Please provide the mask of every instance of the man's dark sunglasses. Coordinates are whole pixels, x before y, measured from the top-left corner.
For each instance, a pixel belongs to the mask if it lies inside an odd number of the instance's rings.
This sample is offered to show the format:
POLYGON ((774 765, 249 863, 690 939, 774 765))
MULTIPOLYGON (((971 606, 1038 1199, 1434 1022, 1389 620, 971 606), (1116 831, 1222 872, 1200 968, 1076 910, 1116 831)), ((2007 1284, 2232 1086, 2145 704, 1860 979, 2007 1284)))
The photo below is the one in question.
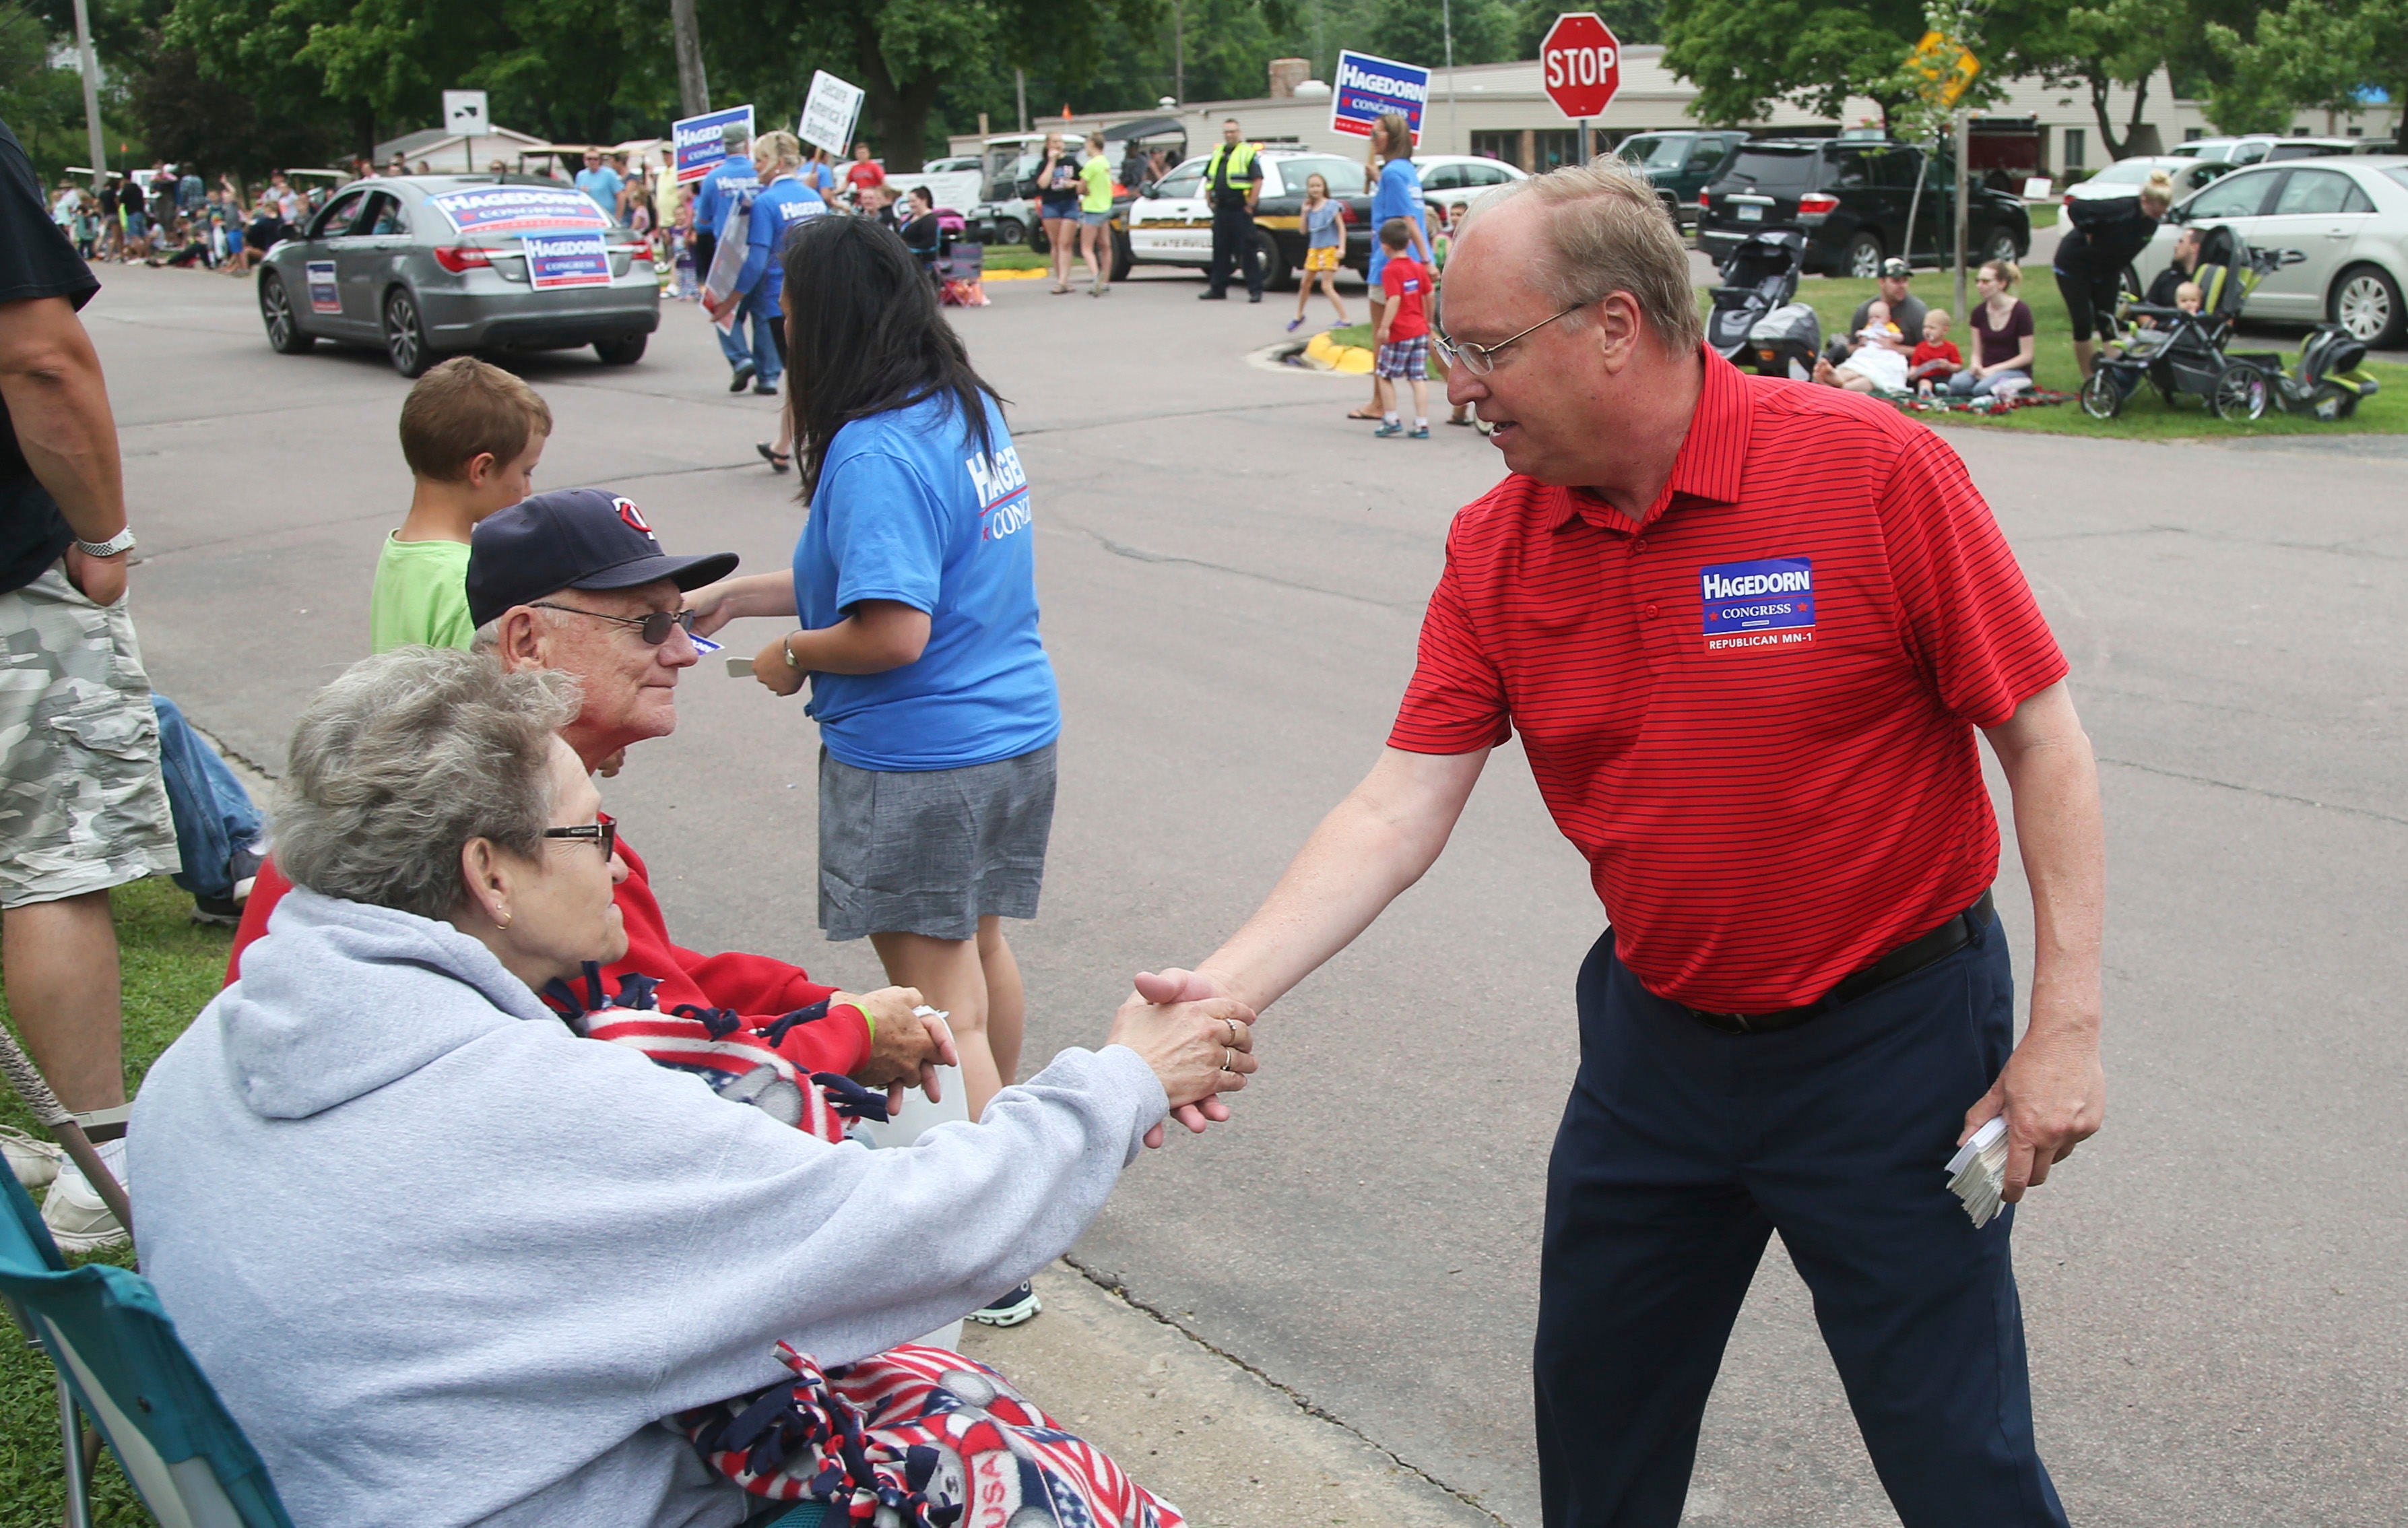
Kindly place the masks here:
POLYGON ((546 839, 588 840, 596 842, 604 859, 609 859, 615 853, 615 822, 606 820, 591 824, 546 829, 539 835, 546 839))
POLYGON ((673 626, 691 635, 695 616, 692 611, 653 612, 641 618, 629 618, 551 602, 535 601, 531 607, 571 613, 638 627, 643 641, 649 645, 659 646, 667 641, 673 626))

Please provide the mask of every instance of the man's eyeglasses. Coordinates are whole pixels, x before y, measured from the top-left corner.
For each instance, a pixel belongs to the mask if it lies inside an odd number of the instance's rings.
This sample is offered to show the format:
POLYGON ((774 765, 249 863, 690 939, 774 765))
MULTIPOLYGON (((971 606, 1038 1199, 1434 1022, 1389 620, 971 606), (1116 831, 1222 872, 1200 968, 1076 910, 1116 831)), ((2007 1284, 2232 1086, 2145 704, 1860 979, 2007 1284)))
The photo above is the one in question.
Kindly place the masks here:
POLYGON ((1442 329, 1433 326, 1431 337, 1432 343, 1443 361, 1450 365, 1459 362, 1474 375, 1487 375, 1495 369, 1498 353, 1544 326, 1588 305, 1584 302, 1568 308, 1494 345, 1484 345, 1455 340, 1445 335, 1442 329))
POLYGON ((540 836, 546 839, 573 840, 590 840, 596 843, 604 858, 609 860, 615 852, 615 821, 598 821, 595 823, 567 827, 543 829, 540 836))
POLYGON ((642 641, 648 645, 658 646, 668 641, 672 628, 681 629, 691 636, 695 615, 692 611, 653 612, 641 618, 631 618, 545 601, 534 601, 530 607, 575 613, 639 628, 642 641))

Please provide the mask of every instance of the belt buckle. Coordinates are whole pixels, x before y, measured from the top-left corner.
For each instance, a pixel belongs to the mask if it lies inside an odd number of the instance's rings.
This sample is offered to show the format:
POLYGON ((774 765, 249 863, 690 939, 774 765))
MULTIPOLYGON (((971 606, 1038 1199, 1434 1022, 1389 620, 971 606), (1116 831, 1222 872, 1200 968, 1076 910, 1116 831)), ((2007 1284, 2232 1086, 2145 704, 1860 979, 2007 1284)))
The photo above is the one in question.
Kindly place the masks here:
POLYGON ((1741 1033, 1752 1033, 1756 1031, 1749 1015, 1742 1013, 1715 1013, 1709 1016, 1741 1033))

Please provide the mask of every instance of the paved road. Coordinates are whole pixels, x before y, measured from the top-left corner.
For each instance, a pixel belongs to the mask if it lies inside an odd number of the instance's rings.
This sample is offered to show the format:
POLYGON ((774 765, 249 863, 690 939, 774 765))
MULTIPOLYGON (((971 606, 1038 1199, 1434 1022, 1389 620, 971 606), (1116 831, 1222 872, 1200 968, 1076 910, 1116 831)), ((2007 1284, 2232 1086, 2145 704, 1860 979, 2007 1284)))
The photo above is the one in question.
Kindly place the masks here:
MULTIPOLYGON (((2109 1126, 2036 1201, 2017 1230, 2044 1449, 2083 1522, 2395 1522, 2408 1454, 2408 1132, 2400 1000, 2408 971, 2394 915, 2408 858, 2408 619, 2396 468, 2378 456, 2088 442, 1965 428, 1950 436, 1994 502, 2068 651, 2104 770, 2113 851, 2109 1126)), ((1290 299, 1199 307, 1192 278, 1143 275, 1100 302, 1017 282, 957 322, 1005 394, 1038 496, 1045 625, 1068 705, 1061 804, 1043 917, 1016 936, 1036 1002, 1034 1053, 1096 1038, 1132 968, 1200 956, 1249 909, 1315 820, 1373 758, 1404 677, 1449 514, 1499 473, 1472 431, 1383 442, 1338 418, 1362 383, 1249 367, 1241 355, 1277 337, 1290 299)), ((1086 1266, 1515 1525, 1537 1521, 1525 1380, 1542 1166, 1574 1056, 1570 978, 1601 917, 1511 747, 1498 756, 1446 858, 1368 937, 1277 1010, 1238 1124, 1140 1163, 1081 1247, 1086 1266)), ((294 707, 364 645, 370 567, 408 491, 393 430, 403 385, 373 356, 270 354, 240 284, 195 273, 116 271, 86 315, 108 364, 146 558, 136 573, 138 618, 160 685, 238 749, 273 767, 294 707)), ((810 925, 814 741, 797 708, 701 669, 685 685, 677 739, 646 746, 608 791, 691 941, 763 947, 857 984, 874 975, 866 947, 824 948, 810 925)), ((679 310, 644 365, 609 371, 581 353, 524 363, 560 420, 539 482, 613 485, 639 500, 672 549, 737 548, 756 569, 785 558, 802 512, 752 454, 767 410, 729 396, 698 318, 679 310)), ((1793 1273, 1774 1255, 1740 1324, 1711 1414, 1690 1518, 1715 1525, 1890 1521, 1793 1273)), ((2010 856, 2000 902, 2020 941, 2029 914, 2010 856)))

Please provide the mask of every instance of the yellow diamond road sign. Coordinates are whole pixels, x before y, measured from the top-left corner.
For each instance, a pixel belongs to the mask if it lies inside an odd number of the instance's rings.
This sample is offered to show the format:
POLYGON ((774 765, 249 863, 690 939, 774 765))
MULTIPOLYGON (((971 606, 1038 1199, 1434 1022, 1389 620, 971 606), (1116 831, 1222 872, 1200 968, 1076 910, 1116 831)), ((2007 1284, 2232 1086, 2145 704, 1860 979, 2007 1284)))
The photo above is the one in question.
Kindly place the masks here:
POLYGON ((1956 41, 1935 30, 1925 34, 1909 56, 1908 68, 1927 80, 1925 91, 1928 98, 1943 109, 1953 108, 1968 89, 1981 67, 1972 54, 1956 41))

